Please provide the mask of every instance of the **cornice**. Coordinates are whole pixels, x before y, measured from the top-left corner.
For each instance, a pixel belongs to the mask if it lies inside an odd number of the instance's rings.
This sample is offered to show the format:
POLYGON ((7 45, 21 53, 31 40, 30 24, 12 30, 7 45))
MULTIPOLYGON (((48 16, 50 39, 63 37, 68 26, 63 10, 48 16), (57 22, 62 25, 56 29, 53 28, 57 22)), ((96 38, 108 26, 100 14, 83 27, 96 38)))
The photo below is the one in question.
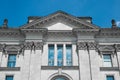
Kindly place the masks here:
POLYGON ((0 29, 0 36, 18 36, 19 34, 19 36, 23 35, 20 30, 21 29, 0 29))
POLYGON ((73 31, 73 33, 77 33, 75 34, 80 33, 84 33, 89 34, 90 33, 97 34, 99 31, 99 29, 84 29, 78 28, 74 28, 73 31))
MULTIPOLYGON (((81 20, 78 18, 74 16, 67 14, 63 12, 58 12, 53 14, 52 14, 48 16, 42 18, 34 21, 28 24, 21 26, 21 29, 30 28, 34 28, 38 26, 39 27, 40 27, 45 24, 48 24, 53 22, 56 21, 62 21, 65 22, 63 21, 70 23, 68 24, 72 24, 76 26, 76 25, 82 25, 87 26, 87 28, 95 29, 99 29, 99 27, 97 27, 97 26, 90 23, 84 22, 86 21, 81 20), (52 21, 52 22, 51 22, 51 21, 52 21)), ((79 27, 80 27, 81 26, 79 26, 79 27)))
POLYGON ((32 31, 32 33, 36 32, 40 32, 45 33, 47 32, 47 29, 45 28, 39 28, 37 29, 21 29, 22 32, 27 33, 31 33, 32 31))
POLYGON ((101 38, 108 37, 112 37, 110 38, 114 37, 112 38, 116 37, 120 37, 120 28, 101 28, 99 32, 96 36, 96 38, 103 37, 101 38))

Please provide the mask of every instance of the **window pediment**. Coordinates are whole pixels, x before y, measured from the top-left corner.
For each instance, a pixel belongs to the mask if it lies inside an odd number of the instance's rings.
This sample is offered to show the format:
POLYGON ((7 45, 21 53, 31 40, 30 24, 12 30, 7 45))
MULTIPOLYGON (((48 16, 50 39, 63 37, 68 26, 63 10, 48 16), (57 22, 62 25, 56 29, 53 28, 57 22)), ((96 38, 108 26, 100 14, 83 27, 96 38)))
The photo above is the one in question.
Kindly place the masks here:
POLYGON ((114 51, 115 51, 114 47, 112 46, 114 45, 100 45, 99 47, 99 51, 105 52, 108 51, 106 52, 111 51, 109 52, 114 51))

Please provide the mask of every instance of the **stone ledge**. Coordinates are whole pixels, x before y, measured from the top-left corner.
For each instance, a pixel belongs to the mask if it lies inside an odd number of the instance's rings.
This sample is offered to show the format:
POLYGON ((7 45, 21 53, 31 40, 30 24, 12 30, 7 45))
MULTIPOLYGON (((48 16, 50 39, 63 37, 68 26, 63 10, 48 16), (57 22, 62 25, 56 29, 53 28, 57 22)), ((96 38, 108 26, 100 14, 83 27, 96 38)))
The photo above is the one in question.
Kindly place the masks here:
POLYGON ((10 67, 12 68, 8 67, 0 67, 0 71, 20 71, 20 67, 10 67))
POLYGON ((79 70, 79 66, 41 66, 41 69, 44 70, 58 70, 60 68, 63 70, 79 70))
POLYGON ((100 71, 119 71, 119 68, 117 67, 100 67, 100 71))

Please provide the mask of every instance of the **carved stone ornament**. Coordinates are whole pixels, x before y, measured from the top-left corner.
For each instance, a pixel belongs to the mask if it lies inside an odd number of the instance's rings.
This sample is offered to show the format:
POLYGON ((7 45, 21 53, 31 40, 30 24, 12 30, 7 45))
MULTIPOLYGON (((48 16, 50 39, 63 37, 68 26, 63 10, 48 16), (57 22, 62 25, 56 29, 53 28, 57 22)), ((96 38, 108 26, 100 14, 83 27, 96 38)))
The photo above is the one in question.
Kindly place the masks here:
POLYGON ((43 46, 43 42, 26 42, 24 45, 26 50, 27 49, 30 50, 28 49, 33 50, 41 50, 43 46))
POLYGON ((0 49, 3 53, 3 54, 7 55, 8 54, 12 54, 10 53, 15 54, 17 54, 18 55, 25 52, 21 51, 23 50, 21 46, 22 45, 10 45, 4 44, 0 44, 0 49))
POLYGON ((98 47, 99 51, 105 52, 106 51, 111 51, 109 52, 115 51, 115 49, 113 45, 99 45, 98 47))
POLYGON ((120 44, 117 44, 115 45, 116 51, 120 51, 120 44))
POLYGON ((88 47, 86 47, 86 43, 84 42, 78 42, 77 45, 78 50, 84 50, 88 47))
POLYGON ((96 49, 96 43, 94 42, 78 42, 77 45, 78 49, 81 50, 90 49, 91 50, 96 49))
POLYGON ((97 46, 97 50, 99 54, 99 56, 100 54, 102 58, 102 54, 112 54, 114 56, 116 54, 116 50, 115 45, 99 45, 97 46))
POLYGON ((92 50, 96 49, 96 45, 98 45, 94 42, 90 42, 86 43, 88 44, 90 50, 92 50))
POLYGON ((33 43, 35 44, 35 49, 38 50, 40 49, 40 51, 43 47, 43 42, 37 42, 33 43))

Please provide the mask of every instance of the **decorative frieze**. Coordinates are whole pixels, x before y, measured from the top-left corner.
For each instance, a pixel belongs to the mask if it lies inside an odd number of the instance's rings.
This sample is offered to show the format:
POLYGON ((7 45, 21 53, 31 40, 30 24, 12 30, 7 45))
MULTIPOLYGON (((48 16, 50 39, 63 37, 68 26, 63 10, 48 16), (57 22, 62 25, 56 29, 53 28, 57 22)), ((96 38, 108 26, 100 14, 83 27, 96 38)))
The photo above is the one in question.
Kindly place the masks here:
POLYGON ((96 49, 97 43, 93 42, 89 42, 87 43, 88 45, 90 50, 92 50, 96 49))
POLYGON ((86 48, 86 43, 84 42, 78 42, 77 45, 77 49, 80 50, 85 50, 86 48))
POLYGON ((3 54, 7 55, 8 54, 12 54, 10 53, 15 54, 21 54, 22 49, 20 45, 10 45, 4 44, 0 44, 0 49, 3 54))
POLYGON ((20 30, 21 29, 6 29, 2 28, 4 29, 0 29, 0 36, 5 36, 3 37, 8 36, 23 36, 23 35, 20 30))
POLYGON ((119 50, 120 52, 120 44, 106 45, 100 45, 95 42, 78 42, 77 45, 77 49, 80 50, 96 50, 97 51, 99 55, 101 55, 105 53, 108 54, 106 53, 111 54, 114 56, 119 50))
POLYGON ((34 43, 35 45, 35 49, 38 50, 42 50, 43 48, 43 44, 44 46, 43 42, 36 42, 34 43))
POLYGON ((94 42, 78 42, 77 45, 78 49, 81 50, 89 49, 92 50, 96 48, 96 43, 94 42))
POLYGON ((104 52, 108 51, 113 52, 115 51, 114 46, 115 45, 99 45, 96 47, 100 50, 98 51, 104 52))
POLYGON ((116 51, 120 51, 120 44, 117 44, 115 45, 116 51))
POLYGON ((18 55, 22 54, 23 55, 24 55, 24 51, 27 50, 35 50, 33 51, 38 50, 42 50, 43 48, 43 42, 25 42, 24 44, 14 45, 12 45, 0 44, 0 48, 1 52, 4 52, 2 53, 6 55, 12 53, 13 54, 14 53, 18 55))
POLYGON ((25 44, 24 42, 25 49, 36 50, 42 50, 43 44, 43 42, 26 42, 25 44))

